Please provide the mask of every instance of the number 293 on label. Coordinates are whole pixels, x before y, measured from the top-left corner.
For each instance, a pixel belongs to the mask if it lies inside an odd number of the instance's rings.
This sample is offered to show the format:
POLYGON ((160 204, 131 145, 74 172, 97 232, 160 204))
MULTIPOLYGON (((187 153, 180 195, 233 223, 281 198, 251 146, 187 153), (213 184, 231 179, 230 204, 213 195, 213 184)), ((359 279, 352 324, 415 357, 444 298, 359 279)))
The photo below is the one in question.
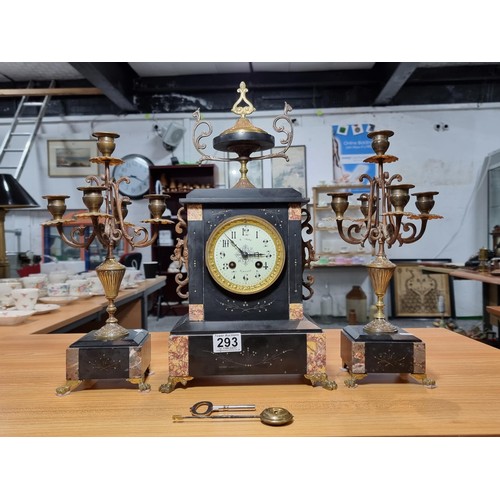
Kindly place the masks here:
POLYGON ((241 339, 241 333, 226 333, 222 334, 213 334, 213 353, 228 352, 241 352, 242 348, 241 339))

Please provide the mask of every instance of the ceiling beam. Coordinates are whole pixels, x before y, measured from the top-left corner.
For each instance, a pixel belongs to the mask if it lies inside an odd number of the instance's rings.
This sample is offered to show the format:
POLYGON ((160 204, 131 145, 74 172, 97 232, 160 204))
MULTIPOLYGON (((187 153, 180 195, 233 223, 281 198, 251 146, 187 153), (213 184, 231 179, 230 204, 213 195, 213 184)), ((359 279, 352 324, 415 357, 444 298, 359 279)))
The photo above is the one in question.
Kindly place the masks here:
POLYGON ((96 87, 123 112, 137 112, 137 109, 132 100, 128 97, 133 84, 133 80, 137 75, 127 64, 106 62, 69 62, 73 67, 82 74, 83 77, 96 87))
POLYGON ((100 89, 92 87, 76 87, 72 88, 32 88, 0 89, 0 97, 11 97, 34 96, 38 97, 45 96, 68 96, 91 95, 102 95, 103 93, 100 89))
POLYGON ((402 88, 418 67, 420 63, 410 62, 406 62, 404 63, 380 63, 382 73, 387 73, 386 80, 382 87, 373 104, 374 106, 381 105, 385 105, 389 104, 402 88))
POLYGON ((138 78, 134 80, 134 93, 139 94, 152 93, 197 92, 230 91, 237 97, 237 90, 240 82, 244 81, 250 91, 265 89, 283 90, 293 88, 317 88, 361 85, 366 84, 376 84, 377 80, 371 70, 335 70, 333 71, 292 72, 269 72, 235 73, 208 75, 182 75, 171 77, 150 77, 138 78))

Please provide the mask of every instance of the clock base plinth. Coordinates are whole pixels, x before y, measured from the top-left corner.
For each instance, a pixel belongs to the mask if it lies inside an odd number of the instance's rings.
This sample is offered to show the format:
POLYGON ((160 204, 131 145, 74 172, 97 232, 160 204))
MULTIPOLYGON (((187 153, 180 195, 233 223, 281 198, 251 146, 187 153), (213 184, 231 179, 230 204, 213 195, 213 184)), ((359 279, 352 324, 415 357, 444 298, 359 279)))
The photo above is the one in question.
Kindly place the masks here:
POLYGON ((66 383, 56 389, 56 395, 61 396, 68 394, 85 381, 124 379, 133 384, 137 384, 140 392, 146 392, 150 390, 150 385, 145 382, 149 373, 151 358, 151 336, 146 330, 138 329, 130 329, 125 337, 114 340, 100 340, 95 338, 95 329, 69 346, 66 352, 66 383))
POLYGON ((436 385, 434 380, 428 378, 426 374, 425 343, 418 338, 401 329, 397 333, 377 334, 368 334, 364 332, 362 326, 345 326, 341 333, 341 357, 344 368, 349 372, 350 378, 344 382, 347 387, 356 387, 358 381, 364 378, 369 374, 391 374, 396 373, 407 374, 419 381, 427 388, 434 388, 436 385))
POLYGON ((209 377, 222 382, 229 377, 238 376, 249 376, 261 380, 265 376, 287 375, 301 375, 311 382, 312 386, 319 386, 331 390, 336 389, 336 383, 328 379, 326 371, 326 334, 310 321, 265 321, 266 329, 258 322, 237 323, 229 322, 191 322, 183 320, 171 331, 168 348, 169 380, 160 387, 160 392, 168 393, 173 391, 178 383, 185 386, 189 380, 209 377), (241 336, 240 350, 232 352, 214 352, 214 334, 236 332, 241 336))

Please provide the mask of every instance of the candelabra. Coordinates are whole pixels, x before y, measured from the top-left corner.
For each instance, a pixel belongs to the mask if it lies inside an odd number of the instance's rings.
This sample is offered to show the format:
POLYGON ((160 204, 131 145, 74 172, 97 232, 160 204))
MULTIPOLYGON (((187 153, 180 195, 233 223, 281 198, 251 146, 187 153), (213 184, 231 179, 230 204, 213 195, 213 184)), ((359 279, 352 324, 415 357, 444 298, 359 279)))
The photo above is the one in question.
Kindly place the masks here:
POLYGON ((158 229, 161 224, 170 224, 171 220, 161 219, 166 206, 168 195, 158 194, 147 195, 151 217, 141 222, 153 224, 154 232, 151 236, 146 228, 135 225, 125 220, 128 213, 128 205, 132 203, 129 197, 119 195, 119 186, 122 182, 129 183, 129 177, 114 179, 110 173, 110 168, 122 164, 123 160, 111 156, 116 146, 115 139, 119 137, 117 133, 97 132, 91 135, 97 138, 97 147, 101 156, 90 158, 90 162, 105 166, 102 176, 89 176, 84 180, 91 185, 76 188, 83 193, 82 200, 88 211, 76 215, 70 218, 63 218, 66 208, 65 200, 70 197, 66 195, 45 195, 48 210, 53 219, 42 224, 48 226, 55 226, 63 242, 74 248, 87 249, 96 239, 106 251, 105 260, 95 269, 103 286, 108 305, 106 309, 108 317, 104 326, 94 332, 95 339, 112 340, 127 336, 128 330, 119 325, 115 316, 116 308, 115 303, 126 268, 115 259, 114 250, 121 240, 127 241, 132 248, 150 246, 158 237, 158 229), (68 223, 74 224, 76 220, 91 220, 91 233, 85 236, 86 225, 73 227, 68 237, 64 232, 64 226, 68 223), (104 210, 100 210, 104 201, 104 210))
POLYGON ((434 205, 434 197, 438 192, 421 192, 412 194, 416 197, 416 206, 420 213, 416 214, 404 211, 410 199, 410 189, 414 188, 414 184, 401 184, 402 178, 400 174, 390 175, 384 171, 384 164, 398 161, 397 157, 385 154, 389 146, 389 138, 393 135, 392 131, 385 130, 372 132, 367 135, 372 141, 372 147, 376 154, 363 161, 377 164, 377 174, 373 177, 367 174, 360 176, 359 181, 368 180, 369 192, 361 194, 358 199, 363 218, 356 220, 344 216, 349 204, 348 198, 353 194, 349 192, 333 192, 327 194, 332 197, 331 205, 335 214, 340 237, 348 243, 363 245, 367 242, 377 250, 375 258, 367 265, 369 275, 377 300, 377 311, 373 320, 364 327, 366 333, 390 333, 399 330, 385 319, 383 299, 395 269, 396 265, 388 260, 385 253, 385 248, 391 248, 396 242, 400 245, 416 242, 424 235, 429 219, 442 217, 429 213, 434 205), (410 220, 420 220, 421 224, 419 231, 415 223, 404 221, 404 217, 410 220), (354 222, 345 229, 344 225, 345 221, 354 222))
MULTIPOLYGON (((367 174, 360 175, 359 182, 367 181, 368 191, 359 195, 360 209, 363 218, 357 219, 344 216, 349 204, 350 192, 335 192, 329 193, 340 237, 348 243, 364 246, 367 241, 376 251, 376 255, 367 266, 371 283, 377 299, 375 318, 362 328, 362 332, 353 327, 346 327, 343 332, 342 342, 351 344, 361 340, 356 346, 346 345, 343 351, 345 364, 353 371, 364 374, 368 372, 392 372, 425 373, 425 352, 423 343, 415 337, 398 335, 399 329, 387 321, 384 312, 384 297, 396 267, 386 256, 385 249, 397 243, 400 245, 414 243, 424 235, 429 220, 443 217, 430 213, 435 203, 434 197, 439 192, 431 191, 414 193, 418 214, 405 211, 413 184, 403 184, 401 175, 397 174, 390 176, 384 169, 384 165, 399 160, 394 156, 386 154, 390 144, 389 139, 394 133, 388 130, 369 132, 375 154, 363 161, 377 164, 377 172, 373 177, 367 174), (386 348, 381 348, 381 342, 376 341, 386 341, 386 348), (407 345, 396 345, 407 341, 411 343, 407 345), (420 221, 419 229, 414 221, 420 221)), ((433 382, 424 377, 424 384, 432 386, 433 382)))

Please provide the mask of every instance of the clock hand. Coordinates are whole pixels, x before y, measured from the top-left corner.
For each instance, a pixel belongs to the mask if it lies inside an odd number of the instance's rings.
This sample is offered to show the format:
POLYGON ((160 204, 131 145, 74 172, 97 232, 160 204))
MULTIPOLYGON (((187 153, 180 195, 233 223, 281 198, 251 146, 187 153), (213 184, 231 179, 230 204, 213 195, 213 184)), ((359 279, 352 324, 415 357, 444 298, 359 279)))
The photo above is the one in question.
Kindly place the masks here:
POLYGON ((225 234, 224 235, 236 249, 240 252, 241 256, 245 259, 248 258, 248 253, 243 251, 238 247, 234 241, 225 234))
POLYGON ((253 257, 262 257, 266 256, 266 254, 257 252, 252 252, 248 253, 248 256, 253 257))

